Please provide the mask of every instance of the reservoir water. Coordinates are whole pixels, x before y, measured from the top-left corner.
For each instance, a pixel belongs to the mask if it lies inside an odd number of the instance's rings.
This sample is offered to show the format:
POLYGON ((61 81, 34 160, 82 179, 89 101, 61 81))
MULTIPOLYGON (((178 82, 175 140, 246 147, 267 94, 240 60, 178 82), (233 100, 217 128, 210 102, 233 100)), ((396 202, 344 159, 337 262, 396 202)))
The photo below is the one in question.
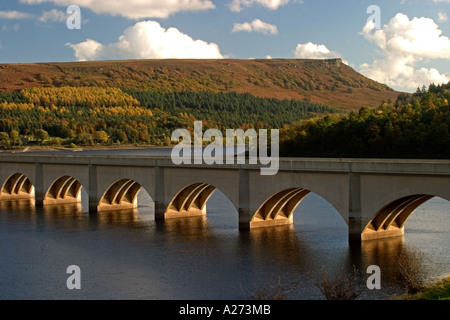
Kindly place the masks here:
POLYGON ((400 251, 418 252, 422 257, 423 274, 428 282, 443 278, 450 273, 450 202, 439 198, 434 198, 420 207, 408 221, 404 237, 366 242, 359 246, 349 246, 347 225, 335 209, 316 194, 309 195, 294 212, 294 225, 243 232, 238 231, 238 213, 227 198, 218 190, 208 202, 206 217, 155 222, 153 202, 143 190, 138 198, 139 206, 138 210, 88 214, 86 193, 82 205, 56 206, 36 209, 32 201, 4 201, 0 203, 0 299, 77 299, 220 300, 251 299, 253 293, 262 288, 268 292, 278 284, 288 286, 294 281, 296 285, 286 298, 298 300, 325 299, 316 285, 325 269, 331 276, 357 268, 363 289, 358 299, 387 299, 406 291, 394 280, 395 258, 400 251), (381 268, 381 290, 369 290, 364 286, 368 276, 366 270, 372 264, 381 268), (71 264, 81 268, 81 290, 68 290, 66 283, 69 276, 66 271, 71 264))

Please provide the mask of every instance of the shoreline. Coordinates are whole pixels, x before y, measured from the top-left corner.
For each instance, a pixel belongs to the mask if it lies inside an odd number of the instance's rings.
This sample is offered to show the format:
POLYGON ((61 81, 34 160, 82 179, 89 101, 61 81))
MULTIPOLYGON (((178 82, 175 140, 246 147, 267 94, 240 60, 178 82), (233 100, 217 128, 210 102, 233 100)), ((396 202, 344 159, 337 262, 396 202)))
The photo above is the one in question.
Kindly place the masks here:
POLYGON ((140 150, 161 149, 170 148, 170 146, 141 145, 136 146, 136 145, 131 144, 129 145, 125 145, 103 146, 99 145, 93 146, 85 146, 73 148, 65 147, 59 147, 37 146, 33 146, 14 149, 10 149, 0 150, 0 153, 29 153, 46 152, 71 151, 75 152, 90 151, 97 151, 120 150, 140 150))
POLYGON ((442 279, 432 283, 425 286, 423 290, 419 292, 414 294, 410 294, 406 293, 402 295, 394 297, 392 300, 450 300, 450 275, 448 275, 442 279))

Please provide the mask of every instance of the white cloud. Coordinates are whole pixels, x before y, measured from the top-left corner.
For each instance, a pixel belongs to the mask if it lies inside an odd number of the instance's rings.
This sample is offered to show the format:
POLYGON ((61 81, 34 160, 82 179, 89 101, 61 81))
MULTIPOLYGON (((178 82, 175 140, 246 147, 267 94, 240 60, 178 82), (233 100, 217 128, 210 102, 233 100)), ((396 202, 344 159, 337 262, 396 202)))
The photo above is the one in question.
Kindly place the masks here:
POLYGON ((67 13, 64 12, 56 9, 53 9, 49 11, 44 11, 38 19, 41 22, 64 22, 66 21, 68 17, 67 13))
POLYGON ((249 7, 254 5, 257 4, 261 5, 271 10, 277 10, 278 8, 287 4, 290 2, 301 2, 299 3, 303 2, 298 0, 297 1, 289 0, 233 0, 229 5, 230 10, 235 12, 239 12, 243 10, 243 7, 249 7))
POLYGON ((12 27, 7 25, 3 25, 1 29, 1 32, 4 32, 15 31, 19 30, 20 26, 21 25, 17 23, 12 26, 12 27))
POLYGON ((28 19, 33 18, 33 15, 28 13, 16 11, 0 11, 0 19, 6 19, 15 20, 28 19))
POLYGON ((0 11, 0 19, 18 20, 31 19, 36 19, 41 22, 61 22, 66 21, 67 17, 68 17, 66 13, 59 10, 53 9, 49 11, 44 11, 40 16, 36 16, 32 14, 24 12, 14 11, 0 11))
POLYGON ((427 85, 431 83, 445 83, 449 81, 449 76, 440 73, 437 69, 433 68, 428 69, 423 67, 418 69, 417 65, 421 62, 437 59, 450 59, 450 39, 442 34, 437 25, 432 19, 426 18, 413 18, 411 21, 406 15, 399 13, 386 25, 382 29, 373 31, 375 26, 373 22, 368 22, 363 29, 361 33, 366 39, 375 43, 381 51, 383 57, 375 60, 371 65, 366 63, 361 66, 361 72, 366 76, 400 90, 411 91, 422 85, 427 85))
POLYGON ((76 44, 69 43, 66 45, 70 47, 74 50, 74 54, 77 60, 80 61, 95 60, 100 58, 104 53, 104 46, 100 43, 96 41, 91 39, 87 39, 86 41, 76 44))
POLYGON ((448 17, 446 13, 442 12, 439 12, 438 15, 438 21, 440 22, 444 22, 448 21, 448 17))
MULTIPOLYGON (((215 6, 212 0, 172 0, 168 1, 152 0, 129 0, 125 1, 121 0, 79 0, 75 1, 78 6, 89 9, 98 14, 109 14, 114 16, 117 15, 132 19, 151 18, 166 18, 178 12, 185 11, 200 11, 214 9, 215 6)), ((20 2, 28 4, 38 4, 48 2, 65 7, 75 4, 73 0, 20 0, 20 2)))
POLYGON ((111 44, 105 45, 91 39, 85 41, 77 44, 66 44, 73 49, 76 58, 81 61, 86 60, 109 59, 119 58, 124 59, 219 59, 223 58, 219 48, 216 44, 194 39, 175 28, 164 29, 158 22, 152 21, 142 21, 126 29, 116 42, 111 44))
POLYGON ((248 32, 257 32, 265 34, 270 34, 274 35, 278 34, 278 29, 276 25, 274 25, 264 22, 259 19, 256 19, 251 22, 239 23, 235 23, 232 31, 235 32, 239 32, 243 31, 248 32))
POLYGON ((329 50, 325 45, 320 45, 310 42, 305 44, 298 44, 295 53, 295 57, 299 59, 325 59, 340 58, 343 56, 339 53, 334 51, 329 50))

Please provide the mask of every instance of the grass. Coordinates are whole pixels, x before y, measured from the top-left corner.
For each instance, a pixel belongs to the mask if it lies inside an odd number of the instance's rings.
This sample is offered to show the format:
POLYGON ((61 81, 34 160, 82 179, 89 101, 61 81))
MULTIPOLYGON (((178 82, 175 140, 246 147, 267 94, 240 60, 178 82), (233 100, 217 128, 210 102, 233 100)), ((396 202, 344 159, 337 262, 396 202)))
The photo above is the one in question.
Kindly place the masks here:
POLYGON ((419 292, 414 294, 406 294, 395 298, 394 300, 450 300, 450 275, 444 279, 432 284, 427 286, 419 292))

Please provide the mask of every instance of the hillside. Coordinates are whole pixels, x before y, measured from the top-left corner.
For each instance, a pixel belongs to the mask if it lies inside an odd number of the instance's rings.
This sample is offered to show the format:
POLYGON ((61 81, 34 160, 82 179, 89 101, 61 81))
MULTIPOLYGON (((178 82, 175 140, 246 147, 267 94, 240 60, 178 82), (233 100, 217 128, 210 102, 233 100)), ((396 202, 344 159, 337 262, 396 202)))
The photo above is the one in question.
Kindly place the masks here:
POLYGON ((363 106, 377 107, 384 101, 390 100, 395 101, 399 93, 384 85, 364 77, 338 59, 328 60, 274 60, 144 60, 25 64, 0 64, 0 90, 8 92, 25 88, 43 87, 82 86, 119 87, 125 89, 154 90, 162 92, 187 91, 203 91, 249 93, 257 97, 302 100, 347 110, 357 110, 363 106))

